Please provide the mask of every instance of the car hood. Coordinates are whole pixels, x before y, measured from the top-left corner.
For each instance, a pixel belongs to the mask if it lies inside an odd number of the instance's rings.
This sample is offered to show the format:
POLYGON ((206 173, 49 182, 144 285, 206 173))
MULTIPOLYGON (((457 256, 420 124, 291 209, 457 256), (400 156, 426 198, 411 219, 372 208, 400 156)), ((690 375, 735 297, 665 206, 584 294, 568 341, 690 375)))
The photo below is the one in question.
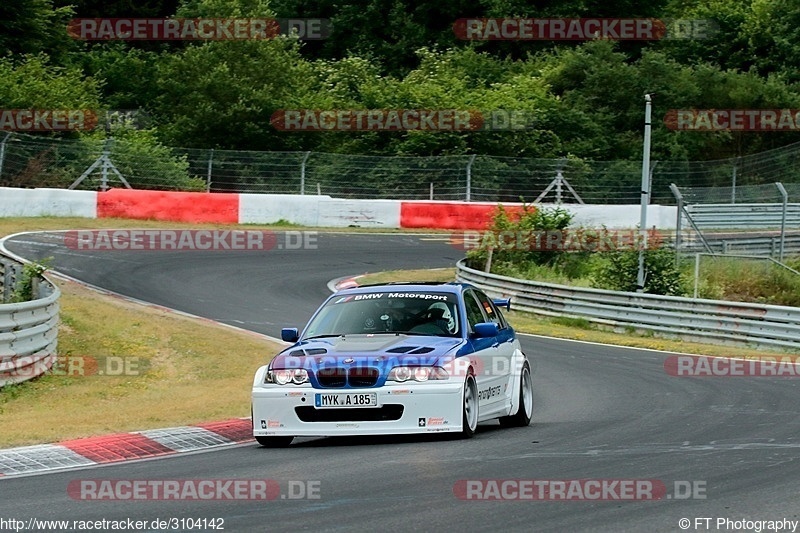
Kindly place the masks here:
POLYGON ((461 338, 394 334, 373 334, 371 335, 353 335, 300 341, 282 352, 274 358, 271 364, 272 368, 305 368, 322 365, 327 367, 345 365, 374 365, 391 367, 399 365, 422 366, 434 365, 444 356, 451 353, 464 342, 461 338))

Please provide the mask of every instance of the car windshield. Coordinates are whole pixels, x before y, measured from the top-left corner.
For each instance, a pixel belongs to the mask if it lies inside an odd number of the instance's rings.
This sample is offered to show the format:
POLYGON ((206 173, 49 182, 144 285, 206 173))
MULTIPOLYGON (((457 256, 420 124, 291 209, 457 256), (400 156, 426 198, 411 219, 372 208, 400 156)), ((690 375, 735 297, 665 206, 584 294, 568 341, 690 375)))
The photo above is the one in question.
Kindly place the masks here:
POLYGON ((303 338, 336 335, 369 334, 391 333, 400 334, 446 336, 460 336, 459 314, 456 294, 429 292, 397 291, 354 294, 336 297, 328 301, 308 325, 303 338))

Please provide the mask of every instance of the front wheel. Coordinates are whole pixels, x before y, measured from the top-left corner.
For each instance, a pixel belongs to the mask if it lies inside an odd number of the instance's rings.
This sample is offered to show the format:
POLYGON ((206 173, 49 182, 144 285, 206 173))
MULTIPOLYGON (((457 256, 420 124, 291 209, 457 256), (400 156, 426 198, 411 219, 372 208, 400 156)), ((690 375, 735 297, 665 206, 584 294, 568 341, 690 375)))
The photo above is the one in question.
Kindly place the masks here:
POLYGON ((471 438, 475 433, 478 422, 478 402, 477 385, 474 376, 468 375, 465 381, 463 396, 462 421, 462 430, 460 434, 461 438, 471 438))
POLYGON ((290 436, 282 436, 272 437, 256 436, 255 439, 260 445, 269 448, 276 448, 287 447, 292 441, 294 437, 290 436))
POLYGON ((500 424, 504 427, 525 427, 529 425, 532 417, 533 403, 533 391, 531 374, 529 365, 526 361, 522 368, 520 379, 520 390, 518 410, 515 414, 499 418, 500 424))

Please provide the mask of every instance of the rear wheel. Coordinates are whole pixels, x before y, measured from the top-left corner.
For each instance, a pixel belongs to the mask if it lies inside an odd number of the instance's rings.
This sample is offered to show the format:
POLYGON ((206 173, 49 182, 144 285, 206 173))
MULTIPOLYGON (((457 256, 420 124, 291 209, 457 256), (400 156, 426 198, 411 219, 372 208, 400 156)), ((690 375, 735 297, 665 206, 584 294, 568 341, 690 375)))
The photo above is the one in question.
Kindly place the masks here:
POLYGON ((501 425, 505 427, 524 427, 529 425, 532 417, 533 403, 533 394, 532 381, 529 364, 525 362, 522 368, 520 379, 520 385, 519 404, 516 413, 499 419, 501 425))
POLYGON ((278 436, 272 437, 256 436, 255 440, 262 446, 270 448, 276 448, 285 447, 289 445, 292 441, 294 437, 290 436, 278 436))
POLYGON ((471 438, 475 433, 478 422, 478 402, 477 385, 474 376, 468 375, 465 381, 463 397, 462 420, 462 427, 461 438, 471 438))

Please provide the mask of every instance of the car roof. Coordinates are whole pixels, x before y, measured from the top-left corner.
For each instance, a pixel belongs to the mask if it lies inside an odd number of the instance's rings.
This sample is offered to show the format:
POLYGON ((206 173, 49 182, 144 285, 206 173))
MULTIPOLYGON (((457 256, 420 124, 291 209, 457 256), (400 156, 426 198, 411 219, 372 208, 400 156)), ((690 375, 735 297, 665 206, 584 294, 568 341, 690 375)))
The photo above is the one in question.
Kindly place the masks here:
POLYGON ((418 292, 444 292, 446 293, 459 294, 464 288, 472 286, 468 284, 453 282, 393 282, 376 284, 364 285, 357 287, 342 289, 335 294, 356 294, 382 292, 393 292, 402 291, 407 292, 411 291, 418 292))

